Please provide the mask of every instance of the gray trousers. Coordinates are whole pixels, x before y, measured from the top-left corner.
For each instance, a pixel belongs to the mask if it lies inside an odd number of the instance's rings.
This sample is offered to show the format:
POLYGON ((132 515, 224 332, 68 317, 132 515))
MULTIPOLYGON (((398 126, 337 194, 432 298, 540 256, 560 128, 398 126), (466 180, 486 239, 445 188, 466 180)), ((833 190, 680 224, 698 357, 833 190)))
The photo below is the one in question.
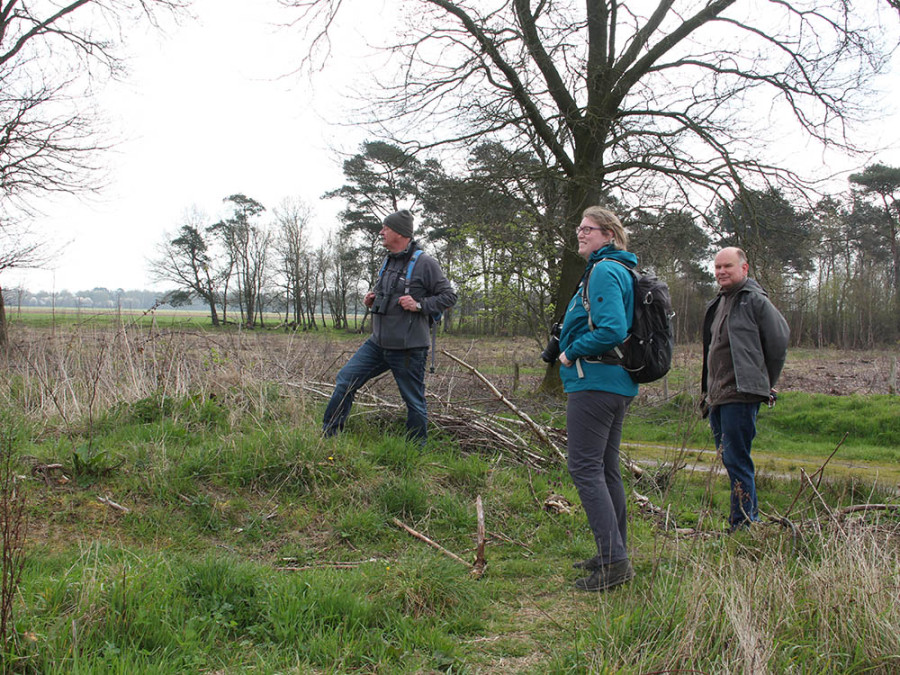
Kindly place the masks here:
POLYGON ((576 487, 597 545, 601 564, 610 564, 627 558, 626 497, 619 466, 619 448, 625 414, 628 406, 633 398, 602 391, 569 392, 567 402, 568 470, 576 487))

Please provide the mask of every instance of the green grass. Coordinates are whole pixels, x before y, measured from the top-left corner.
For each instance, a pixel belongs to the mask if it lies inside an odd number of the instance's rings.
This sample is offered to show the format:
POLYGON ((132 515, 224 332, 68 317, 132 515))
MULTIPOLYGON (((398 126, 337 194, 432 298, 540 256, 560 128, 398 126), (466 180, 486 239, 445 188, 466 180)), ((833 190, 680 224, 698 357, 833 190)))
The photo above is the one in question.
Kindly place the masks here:
POLYGON ((25 327, 38 329, 59 328, 72 328, 85 329, 115 326, 121 324, 136 325, 148 327, 152 325, 162 328, 174 328, 188 330, 200 328, 212 328, 208 312, 185 310, 156 310, 152 311, 62 308, 52 309, 27 307, 19 311, 7 309, 7 319, 12 330, 25 327))
MULTIPOLYGON (((492 458, 459 454, 451 442, 433 440, 425 453, 359 418, 344 436, 327 443, 318 438, 314 420, 299 428, 243 418, 238 426, 199 424, 202 408, 177 400, 148 421, 145 402, 119 407, 119 425, 102 425, 92 444, 117 450, 126 461, 81 483, 28 486, 33 526, 16 612, 15 668, 32 672, 398 672, 642 672, 688 666, 709 672, 739 669, 751 659, 763 659, 773 672, 888 672, 897 665, 898 638, 881 630, 899 617, 890 589, 898 573, 897 555, 859 532, 853 537, 854 567, 840 566, 844 551, 827 537, 805 537, 799 550, 785 530, 769 526, 739 537, 677 540, 631 506, 631 548, 638 577, 626 587, 600 596, 575 593, 570 562, 590 554, 591 543, 581 512, 554 515, 540 508, 543 497, 555 492, 578 504, 563 466, 535 474, 492 458), (395 527, 396 517, 467 560, 473 557, 476 495, 483 495, 489 537, 487 574, 476 580, 467 568, 395 527), (117 514, 95 500, 107 494, 132 510, 117 514), (854 597, 878 608, 874 615, 846 606, 854 597), (847 595, 829 589, 839 578, 847 595), (821 602, 821 593, 834 594, 834 601, 821 602), (870 589, 856 590, 856 577, 870 589)), ((724 479, 677 476, 662 495, 651 483, 633 482, 629 487, 652 496, 677 525, 719 531, 729 500, 724 479)), ((16 453, 69 464, 70 443, 31 437, 19 426, 16 453)), ((764 512, 784 512, 799 488, 794 482, 760 482, 764 512)), ((838 482, 825 482, 820 493, 834 508, 859 496, 838 482)), ((816 504, 803 498, 797 517, 816 517, 816 504)))
MULTIPOLYGON (((151 310, 132 309, 128 310, 62 307, 51 309, 35 307, 25 307, 20 310, 7 308, 7 320, 12 330, 24 328, 39 329, 59 328, 84 330, 114 327, 124 324, 135 327, 151 327, 184 330, 208 330, 221 332, 242 330, 233 322, 241 320, 238 312, 228 314, 228 324, 213 328, 209 311, 164 307, 151 310)), ((265 312, 265 326, 257 326, 258 331, 279 327, 284 319, 283 314, 265 312)), ((322 317, 317 317, 320 329, 332 332, 337 336, 353 334, 346 331, 333 330, 330 317, 326 317, 327 329, 322 329, 322 317)))
MULTIPOLYGON (((845 459, 891 462, 900 462, 900 402, 895 395, 866 395, 833 396, 795 392, 781 393, 775 408, 761 407, 758 419, 758 435, 754 442, 754 451, 778 453, 784 456, 825 456, 843 440, 841 454, 845 459)), ((689 447, 708 448, 713 444, 707 422, 694 424, 694 400, 684 393, 662 404, 634 406, 626 424, 625 434, 629 440, 670 444, 685 442, 689 447)))

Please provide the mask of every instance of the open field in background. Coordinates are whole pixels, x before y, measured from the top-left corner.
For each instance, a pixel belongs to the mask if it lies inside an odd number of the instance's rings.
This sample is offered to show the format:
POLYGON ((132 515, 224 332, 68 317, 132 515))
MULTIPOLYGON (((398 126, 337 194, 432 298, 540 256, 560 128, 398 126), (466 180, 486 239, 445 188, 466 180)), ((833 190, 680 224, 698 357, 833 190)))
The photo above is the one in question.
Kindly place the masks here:
MULTIPOLYGON (((151 309, 119 309, 60 307, 55 308, 37 307, 7 307, 7 318, 11 324, 18 324, 34 328, 71 327, 75 326, 89 328, 110 327, 125 323, 134 326, 166 328, 196 328, 201 330, 211 328, 209 311, 205 309, 176 308, 166 307, 151 309)), ((266 312, 263 315, 265 325, 257 330, 272 330, 284 326, 284 313, 266 312)), ((238 330, 239 312, 228 313, 227 322, 230 329, 238 330)), ((362 321, 363 315, 348 314, 348 318, 351 324, 362 321)), ((322 324, 321 316, 317 316, 317 320, 322 324)))
MULTIPOLYGON (((38 307, 7 307, 7 318, 12 325, 20 325, 33 328, 74 327, 90 328, 111 327, 124 323, 134 326, 140 326, 166 328, 194 328, 201 329, 210 328, 209 310, 189 309, 158 308, 150 310, 134 309, 106 309, 63 307, 52 308, 38 307)), ((264 319, 274 327, 283 322, 283 316, 273 313, 266 313, 264 319)))
MULTIPOLYGON (((371 384, 343 436, 326 441, 319 436, 320 417, 336 371, 364 337, 326 332, 303 334, 85 321, 51 327, 14 324, 9 352, 1 360, 0 443, 28 507, 26 554, 4 663, 13 672, 147 673, 598 673, 701 672, 894 673, 900 666, 900 519, 896 492, 900 454, 900 398, 888 394, 894 354, 791 350, 777 407, 760 413, 760 503, 768 522, 736 537, 722 534, 728 501, 727 479, 715 473, 709 431, 694 411, 699 348, 683 345, 666 385, 644 387, 626 422, 627 454, 644 468, 643 476, 628 474, 630 544, 637 577, 624 587, 603 595, 576 594, 570 562, 591 555, 591 538, 562 460, 520 424, 491 435, 478 429, 515 416, 468 370, 441 352, 428 382, 434 432, 424 453, 402 440, 403 417, 390 375, 371 384), (476 496, 484 501, 487 566, 481 576, 471 574, 476 545, 476 496), (456 560, 397 527, 399 520, 463 559, 456 560)), ((440 337, 438 347, 475 368, 564 448, 564 399, 534 394, 544 370, 534 340, 440 337)))

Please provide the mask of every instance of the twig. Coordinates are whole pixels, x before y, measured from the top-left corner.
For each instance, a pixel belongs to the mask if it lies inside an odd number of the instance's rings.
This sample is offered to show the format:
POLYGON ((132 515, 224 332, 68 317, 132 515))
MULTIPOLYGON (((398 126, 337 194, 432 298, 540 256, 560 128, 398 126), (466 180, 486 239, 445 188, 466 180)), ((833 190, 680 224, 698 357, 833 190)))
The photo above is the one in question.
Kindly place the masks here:
POLYGON ((432 540, 408 526, 395 517, 392 520, 394 524, 403 529, 415 537, 443 553, 449 557, 471 568, 474 566, 453 553, 449 551, 432 540))
POLYGON ((818 475, 816 483, 816 488, 818 488, 824 475, 824 469, 837 452, 849 434, 849 432, 845 432, 842 438, 829 456, 813 475, 818 475))
MULTIPOLYGON (((846 432, 830 455, 825 461, 811 476, 819 476, 819 480, 816 485, 817 488, 820 483, 825 467, 837 452, 847 437, 849 432, 846 432)), ((782 518, 787 520, 803 491, 804 487, 802 480, 797 492, 793 500, 782 518)))
POLYGON ((59 471, 65 479, 65 475, 62 473, 64 470, 64 465, 57 463, 53 464, 38 464, 32 467, 32 475, 36 476, 40 475, 48 487, 50 486, 51 477, 51 473, 55 471, 59 471))
POLYGON ((113 501, 107 497, 98 497, 98 501, 112 508, 120 511, 124 513, 130 513, 130 509, 119 504, 113 501))
POLYGON ((620 450, 619 456, 621 462, 635 478, 642 478, 645 473, 644 469, 641 467, 620 450))
POLYGON ((846 534, 835 516, 833 512, 824 499, 809 475, 801 468, 801 476, 805 478, 812 490, 823 506, 829 518, 833 520, 842 534, 846 535, 846 534))
POLYGON ((491 532, 488 534, 492 537, 524 549, 526 551, 531 555, 534 555, 534 551, 522 542, 512 539, 506 535, 502 533, 498 532, 491 532))

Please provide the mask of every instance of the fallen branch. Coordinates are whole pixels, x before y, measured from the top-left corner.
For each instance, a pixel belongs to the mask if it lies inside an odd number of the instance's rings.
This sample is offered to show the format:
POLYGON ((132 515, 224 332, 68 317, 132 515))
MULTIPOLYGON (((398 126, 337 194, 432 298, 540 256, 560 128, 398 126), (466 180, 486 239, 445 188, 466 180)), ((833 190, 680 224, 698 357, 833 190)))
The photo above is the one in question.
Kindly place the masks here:
POLYGON ((513 539, 500 532, 492 532, 488 533, 491 537, 499 540, 519 547, 524 549, 529 555, 534 555, 534 551, 525 544, 519 541, 513 539))
POLYGON ((531 431, 543 442, 556 453, 559 458, 565 460, 565 456, 550 438, 546 431, 538 425, 523 411, 516 406, 499 391, 488 379, 472 366, 466 363, 446 350, 441 349, 442 353, 467 369, 486 385, 496 398, 516 414, 519 418, 523 420, 531 431))
POLYGON ((900 511, 900 504, 862 504, 860 505, 854 505, 838 510, 835 515, 842 516, 853 513, 871 511, 900 511))
MULTIPOLYGON (((529 418, 530 426, 521 419, 496 415, 445 400, 429 392, 427 396, 436 400, 438 404, 429 408, 429 424, 454 437, 463 450, 483 454, 498 452, 526 465, 539 470, 555 459, 534 451, 520 433, 524 427, 533 431, 534 421, 529 418)), ((384 416, 403 409, 404 405, 387 400, 364 388, 358 393, 354 402, 358 409, 353 415, 369 415, 384 416)), ((324 382, 288 383, 288 385, 326 398, 330 396, 330 391, 326 392, 324 382)), ((564 443, 565 431, 546 426, 541 432, 551 441, 551 447, 557 449, 554 436, 564 443)))
POLYGON ((468 567, 473 568, 474 566, 453 553, 449 551, 424 535, 403 523, 403 522, 396 518, 391 519, 395 525, 405 530, 413 536, 417 538, 436 549, 444 554, 468 567))

